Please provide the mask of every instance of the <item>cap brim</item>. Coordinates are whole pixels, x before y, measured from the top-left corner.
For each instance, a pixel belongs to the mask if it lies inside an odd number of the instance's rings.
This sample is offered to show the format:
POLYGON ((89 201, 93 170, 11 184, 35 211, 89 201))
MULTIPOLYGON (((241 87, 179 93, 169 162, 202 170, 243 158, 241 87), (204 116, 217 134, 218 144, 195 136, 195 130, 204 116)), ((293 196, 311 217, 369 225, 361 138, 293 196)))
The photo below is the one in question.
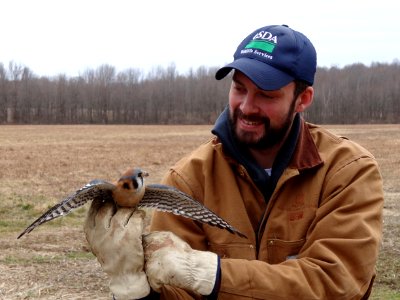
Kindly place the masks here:
POLYGON ((221 68, 216 72, 215 77, 218 80, 222 79, 228 75, 232 69, 238 70, 244 74, 262 90, 277 90, 293 81, 295 78, 282 71, 273 67, 270 65, 251 58, 239 58, 233 62, 221 68))

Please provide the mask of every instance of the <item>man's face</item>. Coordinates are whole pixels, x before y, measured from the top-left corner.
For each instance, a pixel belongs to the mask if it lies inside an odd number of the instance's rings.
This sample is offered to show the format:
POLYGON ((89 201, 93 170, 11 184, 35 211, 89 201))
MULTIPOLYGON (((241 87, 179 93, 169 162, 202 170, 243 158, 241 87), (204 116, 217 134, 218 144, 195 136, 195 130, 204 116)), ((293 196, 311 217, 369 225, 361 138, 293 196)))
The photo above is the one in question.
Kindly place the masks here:
POLYGON ((256 149, 267 149, 278 144, 284 140, 292 124, 295 114, 296 104, 296 100, 293 95, 295 86, 293 82, 278 90, 272 91, 265 91, 260 89, 248 78, 243 73, 236 71, 234 75, 229 95, 229 103, 230 119, 232 130, 237 141, 244 146, 256 149))

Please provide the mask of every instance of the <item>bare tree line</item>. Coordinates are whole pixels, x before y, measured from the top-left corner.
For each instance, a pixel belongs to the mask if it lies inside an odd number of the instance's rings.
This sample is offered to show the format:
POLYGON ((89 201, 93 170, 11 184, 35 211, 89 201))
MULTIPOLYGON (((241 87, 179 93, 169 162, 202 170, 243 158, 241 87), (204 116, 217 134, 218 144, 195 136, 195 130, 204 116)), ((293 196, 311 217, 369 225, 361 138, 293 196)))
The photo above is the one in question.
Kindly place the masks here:
POLYGON ((347 66, 341 69, 337 68, 318 68, 317 73, 315 87, 315 99, 313 104, 307 112, 307 118, 316 123, 347 124, 392 123, 400 123, 400 61, 395 61, 390 64, 375 63, 368 67, 362 64, 355 64, 347 66))
MULTIPOLYGON (((190 71, 183 75, 178 73, 174 64, 164 68, 158 67, 146 74, 134 68, 119 72, 111 65, 102 65, 95 69, 86 70, 78 77, 68 77, 62 74, 52 78, 38 77, 27 67, 10 62, 7 68, 0 62, 0 124, 211 124, 227 104, 230 80, 218 81, 214 79, 216 68, 201 67, 190 71)), ((318 68, 315 83, 315 102, 306 114, 307 120, 317 123, 343 124, 348 123, 400 123, 400 63, 396 61, 390 64, 375 63, 368 67, 362 64, 355 64, 340 68, 318 68)))

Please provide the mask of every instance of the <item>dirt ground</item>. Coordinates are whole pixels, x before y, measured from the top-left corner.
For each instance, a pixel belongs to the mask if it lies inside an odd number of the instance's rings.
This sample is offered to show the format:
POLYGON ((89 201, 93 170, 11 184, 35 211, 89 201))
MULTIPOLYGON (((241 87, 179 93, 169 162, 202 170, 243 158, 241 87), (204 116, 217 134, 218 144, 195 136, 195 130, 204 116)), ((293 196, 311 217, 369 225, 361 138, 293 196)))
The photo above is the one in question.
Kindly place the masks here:
MULTIPOLYGON (((210 126, 99 126, 95 125, 79 126, 28 126, 0 126, 0 299, 110 299, 108 280, 95 258, 88 250, 82 229, 87 207, 82 208, 65 217, 41 226, 29 234, 17 240, 18 234, 46 209, 58 202, 61 198, 95 178, 113 181, 129 166, 139 166, 150 173, 148 182, 157 184, 170 166, 181 157, 211 137, 210 126)), ((400 299, 400 247, 400 181, 400 125, 344 126, 327 126, 335 133, 349 137, 369 149, 376 157, 382 169, 386 199, 384 239, 378 266, 378 273, 373 299, 400 299)))

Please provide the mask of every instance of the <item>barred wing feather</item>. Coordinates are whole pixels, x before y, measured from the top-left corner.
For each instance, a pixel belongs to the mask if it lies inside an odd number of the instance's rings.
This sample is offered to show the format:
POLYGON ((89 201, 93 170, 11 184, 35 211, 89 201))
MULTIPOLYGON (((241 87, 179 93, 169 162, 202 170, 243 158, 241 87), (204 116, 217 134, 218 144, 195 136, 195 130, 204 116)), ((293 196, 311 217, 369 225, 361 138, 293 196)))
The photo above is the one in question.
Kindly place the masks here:
POLYGON ((78 190, 68 196, 60 202, 51 208, 42 215, 37 219, 30 225, 17 237, 18 239, 25 234, 30 232, 38 226, 54 219, 68 214, 75 209, 82 206, 88 202, 96 199, 100 199, 104 201, 108 200, 108 199, 112 200, 112 191, 116 186, 106 181, 95 179, 97 180, 93 180, 78 190))
POLYGON ((143 199, 139 202, 138 207, 143 207, 154 208, 158 210, 171 213, 195 220, 197 221, 224 229, 241 237, 247 237, 241 233, 228 223, 199 202, 195 200, 185 193, 173 187, 159 184, 150 184, 152 185, 147 185, 143 199))

